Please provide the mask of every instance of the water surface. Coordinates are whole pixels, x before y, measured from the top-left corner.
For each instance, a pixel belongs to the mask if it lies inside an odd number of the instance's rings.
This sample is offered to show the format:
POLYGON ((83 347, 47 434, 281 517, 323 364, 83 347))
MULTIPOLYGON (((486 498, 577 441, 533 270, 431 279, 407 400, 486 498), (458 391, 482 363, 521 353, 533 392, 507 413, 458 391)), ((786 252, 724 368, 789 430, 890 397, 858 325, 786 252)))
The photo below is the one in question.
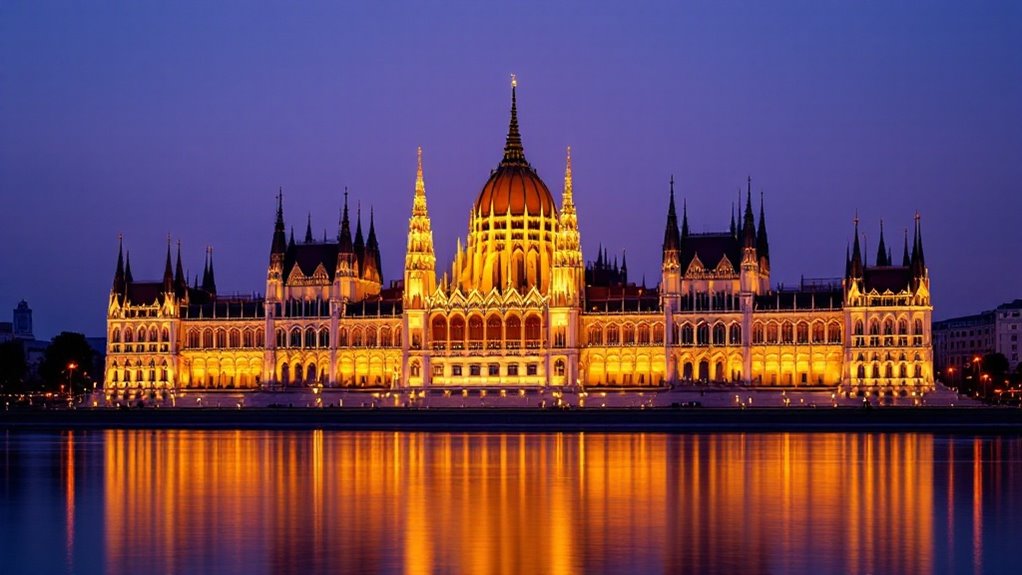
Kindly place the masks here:
POLYGON ((0 434, 0 556, 4 573, 300 573, 331 572, 407 573, 1013 573, 1022 542, 1022 439, 1015 437, 967 438, 912 434, 508 434, 287 431, 108 431, 0 434))

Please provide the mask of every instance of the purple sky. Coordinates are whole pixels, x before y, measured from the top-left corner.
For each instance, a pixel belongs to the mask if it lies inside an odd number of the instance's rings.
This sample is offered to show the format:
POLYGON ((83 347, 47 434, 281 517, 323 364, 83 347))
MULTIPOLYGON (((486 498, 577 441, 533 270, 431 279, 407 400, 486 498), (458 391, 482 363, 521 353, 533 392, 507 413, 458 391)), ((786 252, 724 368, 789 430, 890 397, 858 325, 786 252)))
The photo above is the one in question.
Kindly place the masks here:
POLYGON ((937 318, 979 311, 1022 295, 1022 232, 1022 3, 1016 2, 665 2, 616 7, 540 2, 482 8, 475 3, 309 3, 187 2, 163 3, 5 2, 0 17, 0 264, 0 320, 24 297, 32 305, 39 338, 67 329, 102 335, 119 234, 123 232, 137 279, 160 277, 168 232, 183 242, 189 273, 200 273, 204 247, 213 244, 220 292, 263 292, 277 186, 285 188, 285 217, 301 236, 310 210, 316 235, 334 234, 344 185, 366 210, 374 204, 386 280, 400 278, 418 145, 423 145, 428 197, 440 270, 448 269, 456 238, 466 234, 470 206, 501 155, 508 117, 510 72, 518 74, 520 119, 527 157, 560 200, 565 145, 572 145, 576 196, 585 255, 593 259, 600 241, 612 251, 627 250, 631 275, 657 283, 669 176, 674 174, 694 232, 726 229, 731 202, 749 174, 766 196, 774 283, 840 276, 853 216, 858 210, 872 261, 881 217, 896 255, 916 209, 921 212, 937 318))

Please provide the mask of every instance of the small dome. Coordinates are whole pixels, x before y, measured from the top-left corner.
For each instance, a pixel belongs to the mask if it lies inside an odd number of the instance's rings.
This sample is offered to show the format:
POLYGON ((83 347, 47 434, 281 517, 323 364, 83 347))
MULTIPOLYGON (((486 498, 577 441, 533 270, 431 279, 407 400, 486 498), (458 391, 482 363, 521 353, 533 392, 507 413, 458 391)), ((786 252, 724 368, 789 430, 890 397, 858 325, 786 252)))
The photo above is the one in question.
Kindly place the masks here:
POLYGON ((484 217, 491 215, 500 216, 510 213, 513 217, 528 214, 534 216, 542 213, 548 216, 556 216, 556 209, 554 201, 546 185, 530 167, 521 165, 511 166, 503 165, 494 171, 484 186, 474 206, 474 212, 484 217))

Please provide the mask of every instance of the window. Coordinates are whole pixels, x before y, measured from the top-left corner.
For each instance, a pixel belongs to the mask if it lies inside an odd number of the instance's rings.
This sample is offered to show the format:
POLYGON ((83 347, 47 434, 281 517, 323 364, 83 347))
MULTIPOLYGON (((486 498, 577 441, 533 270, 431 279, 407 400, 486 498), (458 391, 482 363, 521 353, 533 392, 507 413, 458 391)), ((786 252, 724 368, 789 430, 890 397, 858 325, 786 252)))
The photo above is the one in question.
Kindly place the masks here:
POLYGON ((480 376, 481 372, 481 366, 478 364, 471 364, 469 367, 470 375, 473 376, 480 376))
POLYGON ((442 364, 434 364, 432 367, 433 376, 442 377, 444 374, 444 368, 442 364))
POLYGON ((556 376, 565 376, 565 361, 558 359, 554 365, 554 371, 556 376))
POLYGON ((529 376, 533 376, 537 375, 538 369, 538 368, 537 364, 531 363, 527 365, 527 375, 529 376))
POLYGON ((455 376, 461 376, 462 374, 462 366, 459 364, 456 364, 452 365, 452 375, 455 376))
POLYGON ((516 364, 509 364, 507 367, 507 372, 508 376, 518 376, 518 365, 516 364))
POLYGON ((499 376, 499 364, 492 363, 488 365, 488 376, 499 376))

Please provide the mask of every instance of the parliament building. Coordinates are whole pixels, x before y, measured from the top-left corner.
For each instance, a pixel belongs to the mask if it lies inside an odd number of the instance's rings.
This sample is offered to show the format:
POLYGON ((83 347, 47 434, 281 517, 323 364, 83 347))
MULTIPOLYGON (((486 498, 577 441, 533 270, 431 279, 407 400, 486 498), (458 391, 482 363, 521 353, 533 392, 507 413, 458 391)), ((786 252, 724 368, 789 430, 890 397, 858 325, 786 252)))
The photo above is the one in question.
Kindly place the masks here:
POLYGON ((690 233, 686 209, 678 217, 672 179, 667 204, 659 286, 638 285, 630 280, 625 259, 611 261, 603 249, 591 263, 583 259, 579 216, 574 205, 570 147, 559 205, 526 156, 518 123, 516 88, 512 83, 509 127, 502 158, 474 200, 465 243, 459 242, 448 272, 438 275, 420 148, 407 233, 403 278, 385 283, 373 216, 363 236, 361 213, 351 221, 346 193, 335 239, 314 239, 310 223, 301 242, 286 234, 282 193, 277 198, 264 296, 219 295, 209 250, 201 282, 187 283, 178 246, 175 266, 169 244, 161 281, 136 281, 120 247, 108 306, 105 387, 108 398, 155 397, 186 390, 281 390, 310 387, 380 389, 664 388, 669 385, 719 385, 788 388, 808 386, 861 395, 898 395, 933 390, 930 287, 918 215, 910 248, 907 232, 902 257, 896 263, 882 236, 872 266, 861 249, 856 219, 851 252, 846 254, 843 279, 801 282, 797 289, 777 289, 770 284, 771 257, 762 199, 755 217, 749 184, 738 219, 720 233, 690 233))

